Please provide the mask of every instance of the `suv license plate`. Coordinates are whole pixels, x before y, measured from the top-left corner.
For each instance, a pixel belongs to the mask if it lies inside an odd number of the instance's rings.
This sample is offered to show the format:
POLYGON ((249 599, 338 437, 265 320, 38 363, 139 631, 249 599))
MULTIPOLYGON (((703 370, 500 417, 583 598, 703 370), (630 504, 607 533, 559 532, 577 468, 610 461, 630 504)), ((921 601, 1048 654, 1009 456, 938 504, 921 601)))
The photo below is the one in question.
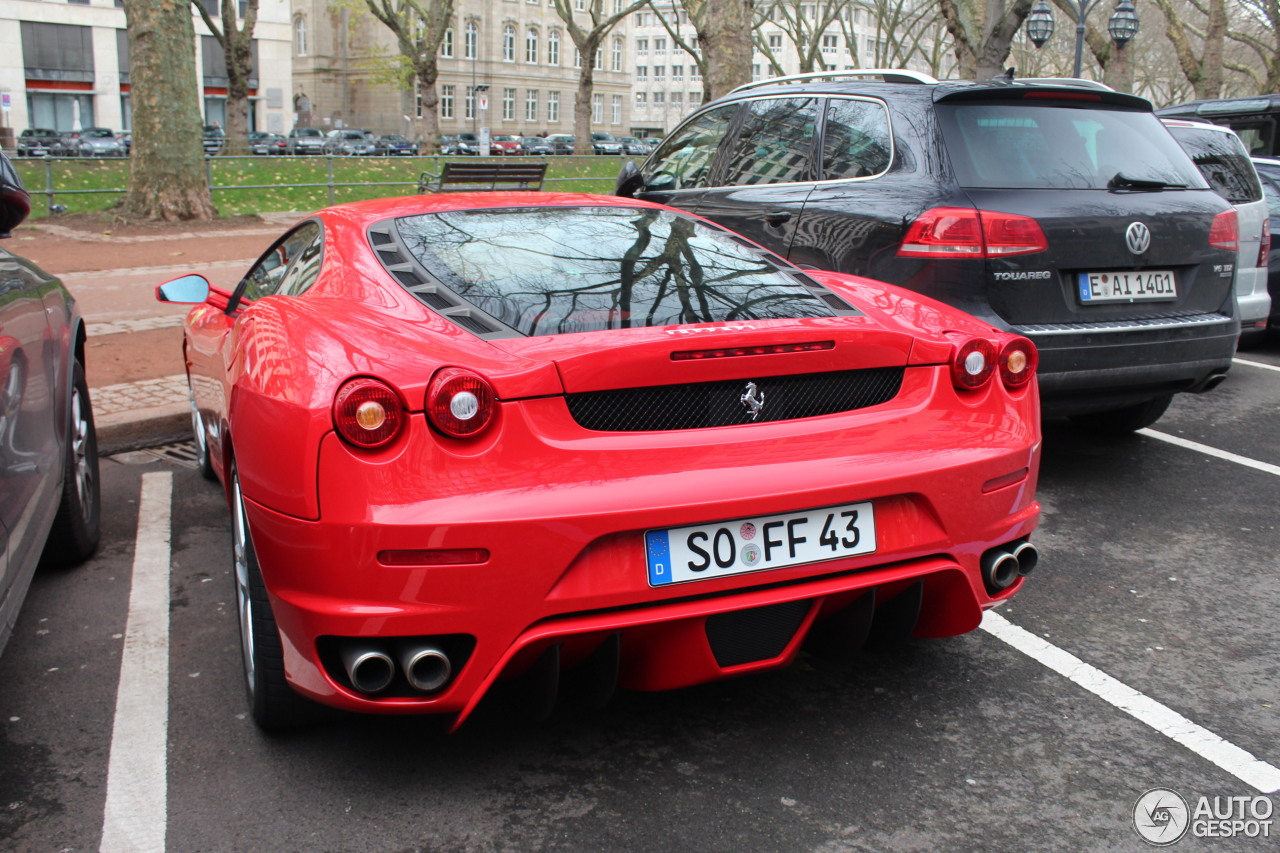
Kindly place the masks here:
POLYGON ((1105 272, 1083 273, 1078 274, 1080 298, 1083 303, 1124 302, 1143 300, 1171 300, 1177 298, 1176 284, 1173 272, 1168 270, 1135 272, 1105 272))
POLYGON ((851 504, 773 516, 758 517, 646 532, 645 542, 649 584, 655 586, 695 581, 824 561, 850 556, 872 553, 877 549, 872 502, 851 504))

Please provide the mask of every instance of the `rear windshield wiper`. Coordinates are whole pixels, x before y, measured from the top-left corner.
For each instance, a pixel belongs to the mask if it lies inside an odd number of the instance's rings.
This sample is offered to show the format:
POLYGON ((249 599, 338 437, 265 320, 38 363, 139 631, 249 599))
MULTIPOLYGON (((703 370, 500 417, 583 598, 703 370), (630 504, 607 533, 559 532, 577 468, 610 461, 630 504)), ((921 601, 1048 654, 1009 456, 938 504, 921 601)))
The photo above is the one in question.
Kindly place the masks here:
POLYGON ((1147 190, 1160 190, 1173 188, 1182 189, 1188 186, 1184 183, 1176 183, 1153 179, 1132 178, 1118 172, 1107 184, 1107 188, 1111 190, 1124 189, 1147 190))

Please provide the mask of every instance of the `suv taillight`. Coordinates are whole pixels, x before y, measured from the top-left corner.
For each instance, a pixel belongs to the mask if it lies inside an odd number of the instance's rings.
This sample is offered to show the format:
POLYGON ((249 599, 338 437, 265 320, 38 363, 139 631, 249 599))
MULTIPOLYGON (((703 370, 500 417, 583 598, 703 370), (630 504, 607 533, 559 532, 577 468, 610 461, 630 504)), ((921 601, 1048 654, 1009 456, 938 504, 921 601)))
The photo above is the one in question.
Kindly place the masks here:
POLYGON ((1264 269, 1268 267, 1269 257, 1271 242, 1270 219, 1268 218, 1263 221, 1261 234, 1259 254, 1256 266, 1264 269))
POLYGON ((1239 252, 1239 232, 1237 211, 1233 208, 1219 214, 1214 218, 1209 235, 1209 242, 1210 246, 1235 252, 1239 252))
POLYGON ((1035 219, 1014 214, 965 208, 939 207, 925 211, 911 224, 898 251, 898 256, 936 258, 989 258, 1043 252, 1049 247, 1043 231, 1035 219))

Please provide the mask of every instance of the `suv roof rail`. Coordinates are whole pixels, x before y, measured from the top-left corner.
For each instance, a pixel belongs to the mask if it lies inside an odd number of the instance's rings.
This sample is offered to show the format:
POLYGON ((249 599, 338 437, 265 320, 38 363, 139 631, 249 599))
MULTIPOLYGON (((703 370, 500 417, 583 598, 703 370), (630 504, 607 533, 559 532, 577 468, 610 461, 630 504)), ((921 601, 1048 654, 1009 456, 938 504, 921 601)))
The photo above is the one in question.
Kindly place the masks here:
POLYGON ((1061 85, 1109 91, 1116 91, 1112 86, 1096 81, 1083 78, 1061 77, 1029 77, 1025 78, 1017 78, 1014 82, 1026 84, 1049 85, 1061 85))
POLYGON ((744 91, 769 85, 823 79, 879 77, 883 82, 894 83, 933 84, 940 81, 927 74, 907 69, 857 69, 851 70, 814 72, 770 78, 752 82, 733 89, 729 94, 733 94, 744 91))

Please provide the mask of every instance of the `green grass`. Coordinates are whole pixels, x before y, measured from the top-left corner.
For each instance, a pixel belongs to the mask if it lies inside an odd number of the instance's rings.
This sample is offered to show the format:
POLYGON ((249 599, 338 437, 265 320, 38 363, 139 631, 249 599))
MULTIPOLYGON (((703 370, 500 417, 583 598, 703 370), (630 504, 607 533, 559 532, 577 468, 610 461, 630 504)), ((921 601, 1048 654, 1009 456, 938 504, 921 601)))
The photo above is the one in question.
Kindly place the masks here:
MULTIPOLYGON (((215 157, 210 160, 214 203, 222 217, 280 211, 310 211, 330 204, 330 183, 333 203, 413 194, 421 171, 439 172, 441 157, 305 157, 259 156, 255 157, 215 157)), ((129 179, 128 160, 67 159, 33 160, 14 158, 14 164, 32 196, 32 219, 48 216, 46 186, 54 189, 53 203, 65 205, 69 213, 103 212, 112 208, 129 179)), ((622 162, 631 158, 577 156, 545 158, 549 164, 544 189, 554 191, 610 193, 622 162)), ((447 158, 469 161, 475 158, 447 158)))

